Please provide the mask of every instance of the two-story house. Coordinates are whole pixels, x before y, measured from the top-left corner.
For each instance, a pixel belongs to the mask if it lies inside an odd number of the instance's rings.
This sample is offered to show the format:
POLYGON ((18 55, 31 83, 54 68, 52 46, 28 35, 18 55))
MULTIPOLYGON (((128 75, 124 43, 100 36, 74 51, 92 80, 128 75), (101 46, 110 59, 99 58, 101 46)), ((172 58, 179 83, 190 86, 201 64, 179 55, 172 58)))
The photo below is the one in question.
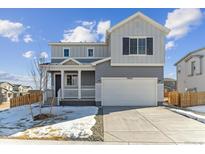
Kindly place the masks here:
POLYGON ((115 25, 107 31, 106 41, 102 43, 92 42, 62 42, 48 43, 51 47, 51 64, 42 64, 41 67, 51 74, 51 86, 54 91, 54 96, 59 98, 61 102, 72 100, 84 100, 93 101, 104 106, 156 106, 158 101, 159 102, 163 101, 163 71, 165 60, 165 46, 164 48, 165 36, 169 33, 169 29, 161 25, 150 18, 139 12, 138 12, 115 25))
POLYGON ((189 53, 183 57, 175 64, 176 68, 177 80, 177 90, 180 92, 193 91, 197 92, 196 91, 202 92, 200 91, 205 91, 205 58, 204 60, 205 52, 205 48, 201 48, 201 49, 196 50, 189 53))

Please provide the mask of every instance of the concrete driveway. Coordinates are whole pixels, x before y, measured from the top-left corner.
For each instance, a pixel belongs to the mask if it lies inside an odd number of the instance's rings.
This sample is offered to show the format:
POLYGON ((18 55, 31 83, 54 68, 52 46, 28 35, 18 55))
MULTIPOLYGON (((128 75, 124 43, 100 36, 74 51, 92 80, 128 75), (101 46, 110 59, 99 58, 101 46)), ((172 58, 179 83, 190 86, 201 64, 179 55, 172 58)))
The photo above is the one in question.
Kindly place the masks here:
POLYGON ((199 122, 189 118, 183 116, 173 112, 163 107, 136 108, 128 107, 103 107, 104 133, 104 138, 105 142, 110 142, 142 144, 148 143, 155 144, 159 143, 166 144, 192 143, 200 144, 205 142, 205 124, 199 122))

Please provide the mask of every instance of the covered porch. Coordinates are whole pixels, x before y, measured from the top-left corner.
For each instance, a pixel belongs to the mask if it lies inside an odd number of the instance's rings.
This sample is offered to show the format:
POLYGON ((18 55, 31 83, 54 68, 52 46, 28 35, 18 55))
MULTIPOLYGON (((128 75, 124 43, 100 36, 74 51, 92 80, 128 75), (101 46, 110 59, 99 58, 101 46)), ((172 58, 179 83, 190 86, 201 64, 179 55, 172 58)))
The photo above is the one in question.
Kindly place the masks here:
POLYGON ((67 70, 63 70, 59 71, 51 72, 51 87, 53 87, 55 93, 55 97, 57 97, 61 99, 94 99, 95 97, 95 71, 91 70, 71 70, 73 71, 67 70))
POLYGON ((45 70, 46 74, 50 74, 51 79, 50 86, 45 86, 45 98, 49 98, 54 97, 57 99, 58 106, 59 105, 61 101, 77 101, 90 100, 95 101, 95 67, 94 67, 90 64, 79 64, 75 62, 76 61, 71 59, 71 60, 58 64, 44 64, 40 66, 45 70))

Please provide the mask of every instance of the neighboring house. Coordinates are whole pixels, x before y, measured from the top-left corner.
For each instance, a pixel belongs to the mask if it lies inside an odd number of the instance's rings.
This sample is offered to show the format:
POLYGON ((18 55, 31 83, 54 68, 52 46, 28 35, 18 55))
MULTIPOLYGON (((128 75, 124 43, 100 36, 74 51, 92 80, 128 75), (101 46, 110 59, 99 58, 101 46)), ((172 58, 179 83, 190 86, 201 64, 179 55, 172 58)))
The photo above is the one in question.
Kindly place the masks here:
POLYGON ((204 55, 205 57, 205 48, 201 48, 201 49, 196 50, 189 53, 178 61, 175 65, 176 66, 177 80, 177 89, 179 92, 194 91, 205 91, 205 60, 204 55))
POLYGON ((51 73, 51 86, 55 93, 54 95, 62 101, 69 101, 70 99, 85 100, 85 99, 92 100, 104 106, 156 106, 158 101, 159 102, 163 101, 164 90, 163 79, 163 73, 165 58, 165 50, 164 46, 165 36, 169 33, 169 29, 159 24, 150 18, 139 12, 138 12, 117 24, 107 31, 106 41, 102 43, 86 42, 64 42, 48 43, 51 47, 51 64, 43 64, 40 66, 49 73, 51 73))
POLYGON ((18 84, 13 84, 13 90, 18 93, 18 96, 21 96, 26 94, 26 92, 27 94, 29 90, 32 90, 32 87, 28 86, 26 86, 18 84))
POLYGON ((13 85, 7 82, 0 82, 0 102, 4 102, 9 101, 12 97, 13 99, 14 94, 13 89, 13 85))
POLYGON ((165 78, 164 81, 164 92, 167 92, 176 91, 176 80, 171 78, 165 78))
POLYGON ((12 84, 8 82, 0 82, 0 102, 3 102, 10 101, 10 99, 18 96, 25 95, 27 93, 28 93, 29 90, 32 90, 32 87, 28 86, 25 86, 17 84, 12 84))

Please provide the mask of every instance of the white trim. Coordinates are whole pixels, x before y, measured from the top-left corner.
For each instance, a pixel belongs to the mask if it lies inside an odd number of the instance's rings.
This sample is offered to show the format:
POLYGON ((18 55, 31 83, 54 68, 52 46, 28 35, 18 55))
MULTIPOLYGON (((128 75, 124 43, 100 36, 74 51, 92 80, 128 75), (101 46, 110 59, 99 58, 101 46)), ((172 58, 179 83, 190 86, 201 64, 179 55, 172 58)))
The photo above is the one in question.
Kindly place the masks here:
POLYGON ((112 63, 111 61, 111 66, 164 66, 164 64, 162 63, 112 63))
POLYGON ((99 43, 101 42, 50 42, 47 44, 52 46, 53 45, 102 45, 107 46, 107 43, 105 42, 99 43))
POLYGON ((64 58, 69 58, 71 54, 70 49, 69 47, 63 47, 63 54, 62 54, 64 58), (67 57, 64 56, 64 50, 67 49, 69 50, 69 56, 67 57))
MULTIPOLYGON (((147 80, 154 79, 158 80, 158 78, 154 77, 101 77, 101 81, 103 80, 116 79, 122 79, 120 80, 129 79, 138 79, 142 80, 146 79, 147 80)), ((103 82, 101 82, 101 83, 102 83, 103 82)))
MULTIPOLYGON (((78 59, 98 59, 107 58, 105 57, 71 57, 69 58, 78 59)), ((66 59, 70 57, 65 58, 67 57, 51 57, 51 59, 66 59)))
POLYGON ((64 70, 61 70, 61 91, 62 97, 60 98, 64 99, 64 70))
POLYGON ((83 64, 78 61, 72 58, 67 58, 69 59, 66 59, 60 63, 62 65, 67 62, 71 60, 76 63, 80 65, 83 64))
POLYGON ((93 47, 87 47, 87 57, 95 57, 95 48, 93 47), (91 49, 93 50, 93 56, 89 56, 88 50, 91 49))
POLYGON ((81 99, 81 70, 78 70, 78 99, 81 99))
POLYGON ((102 59, 92 63, 90 64, 95 66, 97 64, 102 63, 106 61, 111 60, 111 57, 107 57, 107 58, 102 59))
POLYGON ((168 34, 170 31, 171 30, 167 28, 158 23, 152 19, 148 17, 140 12, 138 12, 133 15, 123 20, 108 30, 109 34, 110 33, 114 30, 123 25, 131 20, 132 20, 137 17, 139 17, 144 20, 146 21, 160 30, 166 34, 168 34))

